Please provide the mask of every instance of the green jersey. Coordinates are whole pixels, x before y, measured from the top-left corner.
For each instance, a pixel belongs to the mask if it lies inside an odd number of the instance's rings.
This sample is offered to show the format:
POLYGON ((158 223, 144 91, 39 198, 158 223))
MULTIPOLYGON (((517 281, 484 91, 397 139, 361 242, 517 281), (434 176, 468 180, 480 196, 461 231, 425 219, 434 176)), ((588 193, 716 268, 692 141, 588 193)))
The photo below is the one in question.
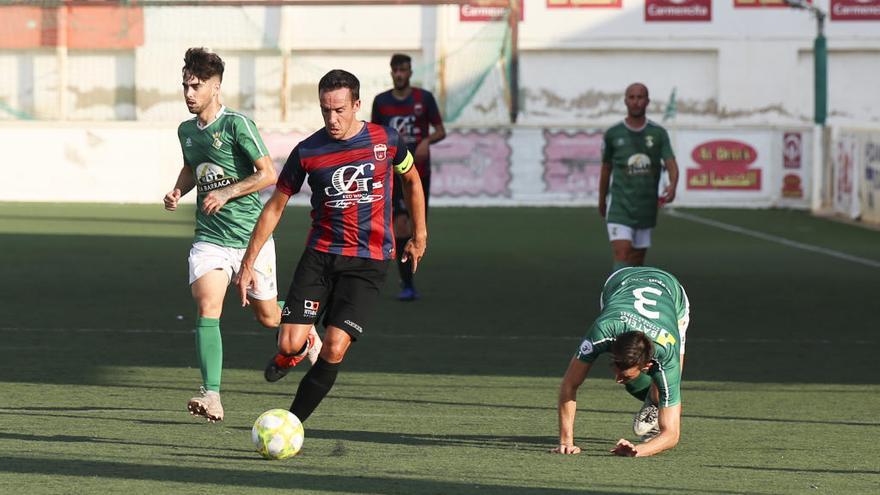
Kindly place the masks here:
POLYGON ((197 189, 197 210, 194 242, 204 241, 230 248, 246 248, 253 228, 262 210, 262 204, 256 192, 230 200, 218 212, 209 216, 202 212, 202 203, 206 195, 212 191, 223 188, 242 180, 253 174, 255 161, 268 153, 253 121, 243 115, 222 107, 216 119, 205 128, 200 127, 195 117, 180 124, 178 134, 185 165, 192 169, 197 189))
POLYGON ((683 289, 675 277, 664 271, 655 268, 641 267, 628 267, 617 271, 606 281, 601 297, 602 311, 590 328, 576 355, 580 361, 591 363, 601 354, 609 351, 617 336, 629 331, 639 331, 645 333, 654 343, 654 355, 651 368, 647 373, 658 387, 661 408, 680 403, 680 382, 681 378, 680 355, 681 338, 679 331, 679 322, 688 318, 687 298, 683 289))
POLYGON ((611 165, 611 180, 607 202, 607 222, 620 224, 635 228, 651 228, 656 225, 658 196, 658 186, 660 178, 662 160, 675 159, 667 131, 649 119, 641 130, 634 130, 628 127, 622 122, 608 129, 604 135, 602 163, 611 165))

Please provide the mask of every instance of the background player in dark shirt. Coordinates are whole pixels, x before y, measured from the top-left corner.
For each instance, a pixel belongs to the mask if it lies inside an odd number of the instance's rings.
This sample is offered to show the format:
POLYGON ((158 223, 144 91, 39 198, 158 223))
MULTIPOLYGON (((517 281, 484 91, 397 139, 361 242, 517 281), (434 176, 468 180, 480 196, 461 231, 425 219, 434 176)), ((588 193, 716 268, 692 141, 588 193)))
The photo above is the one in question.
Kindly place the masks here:
MULTIPOLYGON (((371 122, 397 129, 415 160, 415 165, 421 179, 424 193, 426 210, 429 203, 431 170, 429 145, 441 141, 446 135, 439 109, 431 92, 409 85, 412 74, 411 58, 404 54, 393 54, 390 64, 394 88, 376 96, 373 103, 371 115, 371 122)), ((396 186, 394 192, 395 233, 398 245, 403 246, 412 235, 409 216, 400 188, 396 186)), ((403 301, 412 301, 420 297, 414 286, 412 263, 402 259, 399 252, 398 266, 403 288, 397 298, 403 301)))

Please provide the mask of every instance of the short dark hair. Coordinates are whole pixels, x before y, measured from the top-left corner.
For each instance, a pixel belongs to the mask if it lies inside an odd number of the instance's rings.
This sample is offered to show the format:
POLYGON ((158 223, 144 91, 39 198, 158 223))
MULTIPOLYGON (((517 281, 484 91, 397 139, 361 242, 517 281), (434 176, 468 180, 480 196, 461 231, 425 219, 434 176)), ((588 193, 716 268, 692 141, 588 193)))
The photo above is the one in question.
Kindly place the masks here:
POLYGON ((321 78, 318 86, 319 94, 328 91, 344 88, 350 89, 352 98, 352 102, 359 100, 359 80, 352 73, 339 69, 335 69, 330 71, 321 78))
POLYGON ((630 331, 624 333, 617 337, 611 347, 612 359, 615 366, 620 370, 624 370, 637 366, 641 368, 645 366, 653 358, 654 352, 653 342, 643 332, 635 331, 630 331))
POLYGON ((409 55, 398 53, 392 55, 390 62, 390 66, 393 68, 400 65, 405 64, 409 64, 411 67, 411 58, 409 55))
POLYGON ((185 63, 182 69, 182 73, 184 80, 188 79, 190 76, 194 76, 203 81, 207 80, 217 75, 222 83, 224 69, 225 65, 222 59, 215 53, 210 52, 204 48, 200 47, 194 47, 188 49, 185 54, 184 61, 185 63))

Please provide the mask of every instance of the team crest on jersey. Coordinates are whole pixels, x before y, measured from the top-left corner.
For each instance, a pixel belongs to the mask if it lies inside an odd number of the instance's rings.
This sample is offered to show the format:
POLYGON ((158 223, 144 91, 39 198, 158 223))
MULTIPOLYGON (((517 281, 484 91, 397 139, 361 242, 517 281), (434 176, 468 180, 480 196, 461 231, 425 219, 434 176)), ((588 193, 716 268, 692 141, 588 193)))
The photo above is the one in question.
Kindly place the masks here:
POLYGON ((624 138, 619 138, 615 140, 615 145, 618 146, 622 146, 624 143, 624 138))
POLYGON ((413 107, 413 111, 416 116, 420 116, 423 112, 423 107, 422 103, 415 103, 413 107))
POLYGON ((649 135, 645 137, 645 141, 646 145, 648 148, 652 148, 654 144, 653 136, 649 135))
POLYGON ((213 138, 213 141, 212 145, 214 148, 219 150, 222 146, 222 142, 220 138, 221 133, 222 132, 218 131, 212 134, 213 138))
POLYGON ((387 156, 387 145, 383 143, 377 144, 373 147, 374 156, 377 161, 382 161, 386 160, 387 156))

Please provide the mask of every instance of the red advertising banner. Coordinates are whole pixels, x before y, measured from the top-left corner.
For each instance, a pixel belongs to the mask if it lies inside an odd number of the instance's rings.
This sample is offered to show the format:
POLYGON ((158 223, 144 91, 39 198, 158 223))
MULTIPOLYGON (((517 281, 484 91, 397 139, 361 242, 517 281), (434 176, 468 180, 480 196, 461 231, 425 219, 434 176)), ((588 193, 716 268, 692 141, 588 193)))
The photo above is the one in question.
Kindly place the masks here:
POLYGON ((432 197, 511 197, 510 183, 512 179, 512 151, 508 142, 510 131, 468 132, 452 131, 443 141, 432 146, 431 153, 432 168, 431 179, 432 197))
POLYGON ((804 194, 801 177, 797 174, 793 173, 788 173, 783 178, 783 183, 781 193, 783 198, 800 199, 804 198, 804 194))
POLYGON ((749 144, 732 140, 713 140, 698 145, 692 150, 691 157, 700 167, 687 169, 686 186, 688 190, 761 190, 761 170, 748 168, 757 160, 757 150, 749 144))
MULTIPOLYGON (((479 4, 465 4, 459 6, 459 22, 477 22, 496 21, 504 18, 510 4, 508 0, 496 0, 492 1, 485 1, 479 4)), ((524 21, 524 0, 518 0, 519 21, 524 21)))
MULTIPOLYGON (((789 8, 785 1, 786 0, 734 0, 734 8, 761 8, 765 7, 776 8, 789 8)), ((805 0, 809 3, 812 3, 812 0, 805 0)))
POLYGON ((845 21, 873 20, 880 20, 880 0, 831 0, 830 15, 832 20, 845 21))
POLYGON ((783 160, 784 168, 789 169, 800 169, 802 164, 803 146, 803 140, 800 132, 785 132, 783 139, 783 160))
POLYGON ((645 22, 670 21, 711 21, 712 4, 712 0, 646 0, 645 5, 645 22))
POLYGON ((565 193, 588 196, 598 194, 601 169, 601 163, 603 136, 603 131, 586 132, 582 131, 573 133, 556 132, 544 130, 544 170, 543 177, 545 184, 545 191, 556 193, 565 193))
POLYGON ((76 5, 68 7, 46 8, 23 6, 0 6, 0 17, 3 21, 4 28, 0 31, 0 48, 9 48, 14 49, 56 46, 65 39, 67 47, 77 49, 129 49, 142 45, 144 41, 144 27, 143 10, 139 7, 104 5, 76 5))
POLYGON ((622 0, 546 0, 546 6, 549 8, 622 8, 622 0))

